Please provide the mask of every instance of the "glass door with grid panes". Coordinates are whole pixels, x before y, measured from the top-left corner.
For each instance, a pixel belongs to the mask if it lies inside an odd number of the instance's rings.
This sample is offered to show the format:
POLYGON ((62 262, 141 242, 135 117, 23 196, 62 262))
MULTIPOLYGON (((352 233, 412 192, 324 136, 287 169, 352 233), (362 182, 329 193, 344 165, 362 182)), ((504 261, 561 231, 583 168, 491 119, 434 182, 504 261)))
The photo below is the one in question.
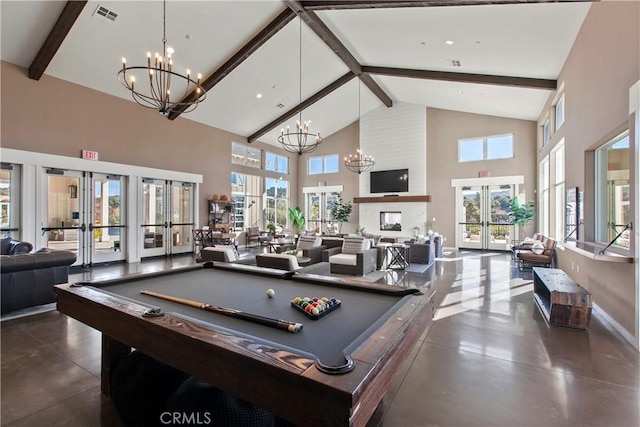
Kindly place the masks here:
POLYGON ((20 240, 20 165, 15 165, 2 162, 0 170, 0 231, 3 237, 8 235, 15 240, 20 240))
POLYGON ((336 201, 338 193, 334 192, 327 192, 318 191, 314 192, 310 192, 306 194, 305 208, 306 226, 307 230, 314 231, 318 233, 334 234, 338 233, 338 224, 331 215, 330 207, 332 202, 336 201))
POLYGON ((514 227, 508 220, 509 204, 509 199, 514 197, 515 185, 488 185, 486 186, 466 186, 457 188, 458 224, 456 232, 457 245, 459 248, 504 250, 508 248, 514 234, 514 227))

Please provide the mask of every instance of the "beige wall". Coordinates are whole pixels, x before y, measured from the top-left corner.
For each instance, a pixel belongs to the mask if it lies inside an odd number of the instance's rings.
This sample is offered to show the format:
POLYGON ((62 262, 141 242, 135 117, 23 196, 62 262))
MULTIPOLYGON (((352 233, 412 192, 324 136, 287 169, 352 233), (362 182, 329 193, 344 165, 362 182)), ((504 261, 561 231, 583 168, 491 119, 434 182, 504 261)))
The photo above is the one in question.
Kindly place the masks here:
MULTIPOLYGON (((598 146, 623 128, 633 128, 633 123, 629 117, 629 90, 640 78, 640 2, 608 2, 604 3, 593 3, 560 74, 558 83, 564 83, 565 105, 565 122, 551 138, 550 145, 537 154, 539 161, 564 137, 566 157, 565 170, 567 187, 578 187, 584 191, 585 223, 581 233, 581 239, 593 237, 594 219, 593 164, 588 158, 587 152, 598 146)), ((637 319, 639 304, 634 275, 638 260, 637 253, 633 264, 623 265, 601 261, 592 261, 567 250, 558 252, 559 266, 594 295, 594 302, 633 337, 634 345, 638 345, 638 334, 637 319), (577 265, 583 265, 578 273, 577 265)), ((631 194, 636 194, 634 186, 638 185, 638 171, 632 171, 631 194)), ((548 104, 541 114, 541 118, 549 110, 555 94, 551 94, 548 104)), ((638 209, 638 201, 632 204, 631 218, 636 215, 634 209, 638 209)), ((632 144, 630 148, 632 157, 637 155, 632 144)))
MULTIPOLYGON (((206 201, 213 194, 231 194, 230 173, 233 167, 235 171, 276 177, 280 175, 252 168, 246 168, 231 164, 231 141, 246 142, 246 138, 189 120, 185 116, 171 121, 152 110, 143 108, 132 102, 45 75, 40 81, 28 80, 25 69, 2 61, 1 75, 2 101, 1 124, 1 143, 3 147, 79 158, 83 149, 98 151, 100 160, 104 161, 193 173, 203 175, 203 183, 200 190, 200 217, 202 223, 206 223, 207 213, 206 201)), ((257 147, 281 154, 287 154, 279 147, 255 142, 257 147)), ((297 176, 297 161, 290 161, 290 176, 297 176)), ((294 191, 292 203, 296 203, 294 191)))
MULTIPOLYGON (((302 155, 299 159, 298 168, 300 172, 298 178, 298 194, 299 206, 303 211, 305 202, 302 192, 302 187, 317 187, 319 182, 324 182, 325 186, 339 185, 343 185, 343 200, 352 202, 354 197, 358 197, 358 175, 346 169, 342 163, 344 157, 354 153, 358 147, 359 133, 358 122, 354 123, 333 134, 326 138, 314 152, 302 155), (331 154, 338 154, 340 159, 339 172, 331 174, 308 175, 308 158, 318 156, 328 155, 331 154)), ((343 224, 342 232, 347 233, 354 232, 359 222, 357 206, 354 206, 349 223, 343 224)))
POLYGON ((451 179, 476 178, 480 171, 489 171, 491 177, 519 175, 524 175, 524 188, 528 200, 533 200, 536 181, 536 153, 535 149, 536 133, 536 122, 521 120, 428 108, 427 113, 427 192, 431 197, 431 201, 428 205, 428 219, 433 230, 447 237, 446 246, 455 246, 455 190, 451 185, 451 179), (458 139, 514 133, 514 158, 510 159, 458 163, 458 139), (431 221, 435 216, 436 222, 431 221))

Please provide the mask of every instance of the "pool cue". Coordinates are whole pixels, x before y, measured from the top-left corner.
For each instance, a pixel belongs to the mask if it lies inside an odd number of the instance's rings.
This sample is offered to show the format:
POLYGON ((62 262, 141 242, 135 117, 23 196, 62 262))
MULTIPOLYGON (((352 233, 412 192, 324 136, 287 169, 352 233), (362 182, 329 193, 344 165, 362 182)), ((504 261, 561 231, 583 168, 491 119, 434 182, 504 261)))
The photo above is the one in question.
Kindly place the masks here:
POLYGON ((288 331, 289 332, 296 333, 303 329, 303 324, 272 318, 244 312, 234 309, 215 306, 200 302, 171 296, 144 290, 140 293, 158 298, 201 309, 232 317, 288 331))

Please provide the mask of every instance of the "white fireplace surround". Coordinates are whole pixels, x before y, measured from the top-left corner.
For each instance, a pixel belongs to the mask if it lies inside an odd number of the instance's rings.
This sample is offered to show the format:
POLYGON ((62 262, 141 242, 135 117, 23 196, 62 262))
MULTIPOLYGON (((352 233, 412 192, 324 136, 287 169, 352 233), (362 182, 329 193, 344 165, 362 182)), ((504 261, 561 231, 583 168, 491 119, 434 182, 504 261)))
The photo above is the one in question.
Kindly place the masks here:
MULTIPOLYGON (((392 108, 380 107, 361 117, 360 126, 360 147, 366 155, 372 155, 376 162, 373 170, 377 171, 408 168, 409 172, 409 192, 397 194, 401 196, 425 195, 427 170, 426 153, 426 107, 422 105, 403 103, 397 103, 392 108)), ((401 240, 413 237, 415 226, 421 235, 427 232, 427 202, 387 202, 385 203, 361 203, 357 205, 359 210, 360 226, 365 228, 365 233, 380 234, 386 237, 395 237, 401 240), (380 212, 401 212, 401 231, 380 230, 380 212)), ((362 173, 359 178, 359 197, 371 196, 369 173, 362 173)), ((373 194, 373 196, 383 196, 383 194, 373 194)))

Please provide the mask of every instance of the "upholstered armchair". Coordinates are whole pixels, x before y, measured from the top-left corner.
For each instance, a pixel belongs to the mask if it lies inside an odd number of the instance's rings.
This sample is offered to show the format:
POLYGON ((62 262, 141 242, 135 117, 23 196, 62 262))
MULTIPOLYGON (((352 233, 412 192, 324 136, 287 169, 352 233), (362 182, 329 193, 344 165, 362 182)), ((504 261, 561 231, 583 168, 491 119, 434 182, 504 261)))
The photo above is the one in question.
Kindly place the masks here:
POLYGON ((434 262, 435 256, 435 249, 436 245, 434 241, 430 240, 427 240, 423 242, 411 241, 407 241, 404 243, 410 246, 410 258, 409 260, 411 264, 415 263, 428 265, 434 262))
POLYGON ((519 268, 521 270, 535 266, 550 267, 552 266, 554 260, 555 250, 557 242, 553 239, 547 237, 543 237, 542 242, 537 242, 532 245, 530 251, 522 251, 517 253, 519 268))
POLYGON ((288 271, 295 271, 301 268, 295 255, 285 254, 267 253, 256 255, 256 265, 259 267, 276 269, 288 271))
POLYGON ((268 242, 271 238, 268 232, 262 231, 259 230, 259 227, 247 227, 246 232, 245 248, 248 248, 253 242, 257 242, 260 246, 264 243, 268 242))
POLYGON ((345 237, 340 253, 329 256, 330 271, 332 273, 358 275, 362 276, 376 270, 377 260, 377 248, 371 248, 371 240, 360 237, 345 237))
POLYGON ((297 249, 299 256, 310 258, 310 261, 305 263, 304 266, 321 262, 322 262, 322 254, 326 247, 322 245, 322 238, 318 236, 313 235, 309 236, 300 236, 298 239, 297 244, 278 247, 278 253, 285 253, 297 249))

